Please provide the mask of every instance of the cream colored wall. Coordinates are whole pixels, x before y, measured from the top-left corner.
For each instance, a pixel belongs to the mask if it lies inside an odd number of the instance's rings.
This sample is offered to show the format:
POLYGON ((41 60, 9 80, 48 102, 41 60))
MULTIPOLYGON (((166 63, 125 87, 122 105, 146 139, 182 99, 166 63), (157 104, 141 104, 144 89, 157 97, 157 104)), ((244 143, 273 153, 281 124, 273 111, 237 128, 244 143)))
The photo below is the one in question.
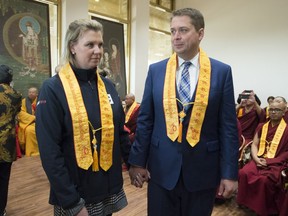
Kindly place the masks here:
MULTIPOLYGON (((234 0, 230 1, 222 0, 215 1, 207 0, 176 0, 176 8, 187 7, 193 7, 198 9, 204 14, 206 25, 205 32, 205 36, 201 46, 210 56, 231 65, 233 74, 235 97, 244 89, 253 89, 261 99, 263 106, 267 105, 266 98, 271 95, 275 96, 280 95, 288 99, 288 12, 288 1, 284 0, 271 1, 271 0, 251 0, 238 1, 234 0)), ((142 99, 142 91, 147 72, 144 68, 138 68, 136 73, 131 69, 131 74, 135 73, 130 85, 140 86, 134 92, 138 101, 142 99)), ((134 44, 138 50, 139 42, 147 40, 144 35, 139 35, 138 42, 134 44)), ((145 4, 146 1, 131 1, 137 4, 145 4)), ((141 54, 145 56, 143 62, 146 63, 146 54, 141 54)), ((143 47, 142 53, 147 49, 143 47)), ((141 20, 141 16, 135 16, 141 20)), ((134 58, 132 54, 131 60, 134 58)))
MULTIPOLYGON (((176 8, 185 7, 193 7, 198 9, 204 14, 206 25, 205 32, 205 36, 202 42, 202 47, 208 54, 208 55, 231 65, 233 70, 235 97, 244 89, 254 89, 264 105, 266 104, 266 98, 270 95, 280 95, 288 98, 288 90, 287 86, 288 78, 288 1, 284 0, 270 1, 272 0, 246 0, 242 1, 230 0, 232 1, 220 0, 215 1, 207 0, 176 0, 176 8)), ((141 101, 148 68, 148 51, 149 1, 132 0, 132 17, 130 71, 130 92, 134 92, 137 101, 141 101)), ((65 33, 69 23, 78 18, 87 18, 88 2, 82 0, 80 5, 78 0, 62 0, 64 6, 62 16, 63 21, 62 32, 65 33)))
POLYGON ((204 15, 206 24, 205 36, 202 42, 202 47, 207 52, 209 56, 213 57, 229 64, 232 66, 234 81, 235 97, 244 89, 254 89, 264 105, 266 105, 266 98, 270 95, 280 95, 288 99, 288 4, 288 0, 282 0, 273 1, 269 0, 249 0, 239 1, 233 0, 229 1, 223 0, 212 1, 206 0, 185 0, 181 1, 177 0, 183 7, 193 7, 199 9, 204 15))
POLYGON ((132 4, 131 6, 132 10, 131 19, 132 23, 131 24, 131 45, 130 68, 130 93, 135 94, 135 98, 137 102, 141 102, 142 98, 143 91, 148 68, 148 48, 149 40, 148 42, 149 34, 149 5, 148 1, 132 0, 132 4))
MULTIPOLYGON (((79 0, 62 0, 62 14, 61 18, 62 22, 61 25, 61 29, 62 35, 59 37, 62 39, 61 44, 62 44, 61 51, 62 51, 63 51, 64 40, 65 38, 65 34, 68 28, 70 23, 78 19, 84 19, 89 17, 88 14, 88 0, 86 1, 81 1, 81 4, 79 4, 79 0)), ((56 71, 52 71, 53 74, 56 71)), ((62 52, 60 54, 61 57, 62 52)))

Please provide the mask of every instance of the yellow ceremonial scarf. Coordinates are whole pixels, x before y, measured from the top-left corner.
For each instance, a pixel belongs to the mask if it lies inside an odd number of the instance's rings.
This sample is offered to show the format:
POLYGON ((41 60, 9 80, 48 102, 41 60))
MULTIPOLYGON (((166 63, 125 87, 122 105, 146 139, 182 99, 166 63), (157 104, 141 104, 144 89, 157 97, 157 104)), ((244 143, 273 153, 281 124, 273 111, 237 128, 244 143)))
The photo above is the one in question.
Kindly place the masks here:
POLYGON ((237 118, 238 117, 242 117, 243 115, 243 113, 244 109, 242 108, 240 108, 238 112, 237 118))
MULTIPOLYGON (((99 170, 96 138, 95 137, 95 131, 93 127, 92 128, 94 140, 93 141, 94 152, 92 156, 91 143, 89 129, 89 122, 87 113, 82 96, 81 90, 77 80, 73 71, 69 63, 68 63, 62 67, 59 73, 59 76, 63 86, 71 115, 72 120, 74 141, 75 153, 78 166, 83 169, 88 170, 91 165, 94 172, 99 170)), ((97 78, 98 94, 99 95, 100 111, 102 130, 101 136, 102 138, 101 142, 100 163, 101 168, 106 171, 111 167, 112 163, 112 154, 114 139, 114 133, 113 114, 111 106, 108 99, 106 89, 104 83, 99 75, 96 71, 97 78)))
MULTIPOLYGON (((282 119, 276 131, 272 141, 270 145, 269 149, 267 149, 267 158, 274 158, 279 144, 283 134, 286 127, 286 124, 284 120, 282 119)), ((259 149, 257 155, 257 156, 261 156, 265 153, 266 145, 266 139, 268 131, 269 121, 263 125, 262 132, 259 145, 259 149)))
MULTIPOLYGON (((196 95, 194 104, 191 115, 187 132, 186 139, 193 148, 199 141, 203 122, 208 104, 209 93, 210 87, 211 67, 209 58, 201 48, 199 57, 200 61, 200 69, 198 83, 196 91, 196 95)), ((163 105, 166 124, 167 136, 174 142, 178 136, 178 142, 182 142, 182 121, 185 116, 182 111, 178 113, 177 104, 176 91, 176 69, 178 66, 177 55, 174 53, 168 61, 166 69, 166 73, 164 85, 163 100, 163 105)))
POLYGON ((135 100, 128 110, 128 112, 126 114, 125 118, 125 122, 126 124, 129 120, 132 113, 136 107, 137 106, 137 102, 135 100))
POLYGON ((270 118, 269 117, 269 104, 266 108, 266 119, 270 118))

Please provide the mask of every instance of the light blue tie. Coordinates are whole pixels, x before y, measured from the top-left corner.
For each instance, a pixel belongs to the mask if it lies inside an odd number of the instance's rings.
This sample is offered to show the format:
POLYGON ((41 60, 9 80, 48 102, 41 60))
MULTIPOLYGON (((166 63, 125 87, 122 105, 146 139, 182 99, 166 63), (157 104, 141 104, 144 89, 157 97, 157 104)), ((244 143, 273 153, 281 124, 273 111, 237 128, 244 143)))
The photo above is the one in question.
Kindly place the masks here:
MULTIPOLYGON (((182 63, 184 64, 184 68, 182 72, 181 77, 179 91, 179 96, 182 103, 183 104, 188 104, 186 103, 190 102, 190 81, 189 68, 191 64, 191 62, 190 61, 182 63)), ((184 108, 186 112, 189 106, 185 106, 184 108)))

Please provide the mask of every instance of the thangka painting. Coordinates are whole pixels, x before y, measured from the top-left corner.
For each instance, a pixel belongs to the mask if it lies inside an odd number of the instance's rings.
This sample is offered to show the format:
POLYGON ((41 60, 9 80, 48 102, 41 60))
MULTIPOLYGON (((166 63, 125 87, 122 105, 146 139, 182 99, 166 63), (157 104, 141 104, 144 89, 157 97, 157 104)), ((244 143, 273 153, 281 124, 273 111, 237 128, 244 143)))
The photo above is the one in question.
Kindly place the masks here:
POLYGON ((0 64, 5 64, 13 69, 13 76, 14 88, 19 91, 24 95, 26 94, 29 87, 34 86, 39 88, 44 80, 51 76, 50 68, 51 62, 50 63, 49 16, 49 8, 47 4, 42 3, 29 0, 1 0, 0 11, 0 27, 2 30, 0 40, 0 64))
POLYGON ((104 53, 98 68, 98 71, 114 82, 117 91, 121 99, 124 99, 126 94, 127 89, 126 80, 125 60, 124 37, 124 28, 123 24, 102 19, 96 17, 92 17, 92 19, 96 20, 103 25, 104 33, 103 37, 104 43, 104 53))

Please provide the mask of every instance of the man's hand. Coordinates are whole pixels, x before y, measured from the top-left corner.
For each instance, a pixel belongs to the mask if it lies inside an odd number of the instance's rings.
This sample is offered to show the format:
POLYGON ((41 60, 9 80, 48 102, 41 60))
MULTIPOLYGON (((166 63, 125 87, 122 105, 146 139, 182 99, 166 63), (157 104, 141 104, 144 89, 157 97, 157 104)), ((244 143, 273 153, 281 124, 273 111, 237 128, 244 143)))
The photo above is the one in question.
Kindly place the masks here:
POLYGON ((238 181, 231 180, 225 179, 221 179, 221 180, 219 188, 218 193, 219 196, 223 196, 225 198, 229 198, 237 191, 238 187, 238 181))
POLYGON ((144 182, 148 182, 149 178, 150 180, 150 175, 147 169, 144 168, 131 165, 130 169, 129 170, 129 177, 130 175, 131 184, 137 187, 142 188, 144 182))
POLYGON ((256 161, 256 165, 259 167, 267 167, 267 162, 265 158, 260 158, 258 159, 260 160, 256 161))

